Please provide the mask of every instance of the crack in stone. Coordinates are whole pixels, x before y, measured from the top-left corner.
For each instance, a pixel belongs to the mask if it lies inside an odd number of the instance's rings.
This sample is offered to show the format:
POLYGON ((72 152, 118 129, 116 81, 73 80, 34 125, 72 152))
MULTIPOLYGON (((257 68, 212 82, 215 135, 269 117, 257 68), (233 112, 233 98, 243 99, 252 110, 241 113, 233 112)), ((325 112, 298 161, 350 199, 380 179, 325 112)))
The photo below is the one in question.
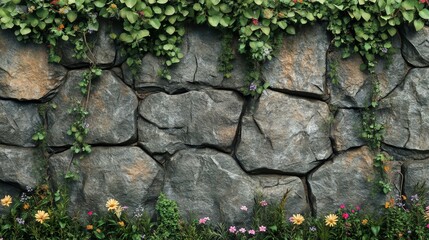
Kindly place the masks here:
POLYGON ((272 141, 264 132, 262 128, 259 124, 257 120, 253 117, 252 118, 256 126, 261 134, 262 136, 263 134, 264 139, 266 139, 269 143, 271 147, 271 149, 275 150, 274 149, 274 147, 272 141))
POLYGON ((3 72, 7 74, 7 77, 8 75, 11 79, 13 77, 9 72, 4 69, 0 67, 0 73, 3 72))

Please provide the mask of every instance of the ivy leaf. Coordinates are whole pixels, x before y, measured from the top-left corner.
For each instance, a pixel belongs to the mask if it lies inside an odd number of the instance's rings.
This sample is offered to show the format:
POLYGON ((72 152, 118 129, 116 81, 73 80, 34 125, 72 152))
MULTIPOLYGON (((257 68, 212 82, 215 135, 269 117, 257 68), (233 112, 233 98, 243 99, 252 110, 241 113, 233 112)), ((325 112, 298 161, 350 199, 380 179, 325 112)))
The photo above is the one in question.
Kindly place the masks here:
POLYGON ((74 11, 69 11, 66 16, 70 23, 73 23, 77 18, 77 13, 74 11))
POLYGON ((175 27, 173 26, 168 26, 165 30, 168 34, 172 35, 175 31, 175 27))
POLYGON ((30 33, 31 33, 31 29, 29 28, 21 28, 20 31, 21 35, 26 35, 30 33))
POLYGON ((119 37, 120 40, 127 43, 132 43, 134 39, 133 40, 132 36, 126 33, 121 33, 119 37))
POLYGON ((266 35, 269 35, 271 29, 268 27, 261 27, 261 31, 266 35))
MULTIPOLYGON (((94 1, 94 5, 99 8, 101 8, 105 6, 106 2, 106 0, 96 0, 98 1, 94 1)), ((70 0, 69 3, 70 5, 70 0)))
POLYGON ((360 11, 362 18, 366 21, 368 21, 371 17, 371 15, 363 10, 362 8, 360 11))
POLYGON ((287 25, 288 24, 284 21, 280 21, 276 24, 282 29, 286 29, 287 25))
POLYGON ((135 23, 138 19, 138 14, 134 12, 129 11, 126 15, 126 17, 131 24, 135 23))
POLYGON ((45 8, 41 8, 37 10, 36 13, 36 14, 39 18, 44 19, 49 15, 49 11, 45 8))
POLYGON ((153 28, 158 29, 160 28, 161 24, 159 20, 155 18, 153 19, 151 19, 150 18, 149 23, 153 28))
POLYGON ((211 0, 211 3, 215 6, 219 4, 220 2, 220 0, 211 0))
POLYGON ((208 19, 209 24, 214 27, 217 27, 220 21, 221 17, 220 15, 215 15, 213 16, 209 16, 208 19))
POLYGON ((165 10, 164 14, 168 16, 170 16, 174 14, 175 12, 175 8, 173 6, 169 5, 168 5, 165 10))
POLYGON ((296 33, 295 28, 293 26, 289 26, 286 28, 286 32, 291 35, 295 35, 296 33))
POLYGON ((137 31, 136 35, 137 39, 142 39, 150 35, 150 32, 148 30, 145 29, 137 31))
POLYGON ((168 0, 157 0, 157 3, 162 4, 164 4, 168 2, 168 0))
POLYGON ((129 8, 131 8, 135 6, 137 2, 137 0, 125 0, 125 5, 129 8))
POLYGON ((425 8, 420 11, 419 12, 419 16, 424 19, 427 20, 429 19, 429 10, 426 8, 425 8))
POLYGON ((424 22, 423 21, 418 19, 419 20, 414 20, 414 21, 413 23, 416 30, 417 31, 421 30, 424 26, 424 22))
POLYGON ((261 5, 263 1, 261 0, 254 0, 255 4, 260 5, 261 5))
POLYGON ((407 0, 403 2, 402 2, 401 6, 406 10, 413 10, 414 8, 414 3, 412 1, 408 0, 407 0))

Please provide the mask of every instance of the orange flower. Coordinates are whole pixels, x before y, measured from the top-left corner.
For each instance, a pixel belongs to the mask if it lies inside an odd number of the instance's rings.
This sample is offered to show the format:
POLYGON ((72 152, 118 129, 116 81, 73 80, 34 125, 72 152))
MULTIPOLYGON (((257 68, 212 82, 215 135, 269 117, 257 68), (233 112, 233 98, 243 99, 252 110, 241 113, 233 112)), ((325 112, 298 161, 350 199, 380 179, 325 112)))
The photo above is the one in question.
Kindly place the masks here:
POLYGON ((117 9, 117 5, 113 3, 110 5, 111 10, 112 9, 117 9))
POLYGON ((368 219, 363 219, 361 223, 363 224, 361 225, 366 225, 368 223, 368 219))
POLYGON ((86 226, 87 231, 88 230, 93 230, 93 225, 89 224, 86 226))
POLYGON ((385 172, 390 172, 391 168, 390 166, 385 165, 383 168, 385 172))
POLYGON ((61 31, 65 28, 64 24, 61 24, 58 26, 58 30, 61 31))
POLYGON ((122 221, 121 221, 117 223, 119 224, 118 225, 122 227, 126 226, 124 225, 126 224, 122 221))
POLYGON ((30 208, 30 204, 28 203, 24 203, 23 208, 24 210, 28 210, 30 208))

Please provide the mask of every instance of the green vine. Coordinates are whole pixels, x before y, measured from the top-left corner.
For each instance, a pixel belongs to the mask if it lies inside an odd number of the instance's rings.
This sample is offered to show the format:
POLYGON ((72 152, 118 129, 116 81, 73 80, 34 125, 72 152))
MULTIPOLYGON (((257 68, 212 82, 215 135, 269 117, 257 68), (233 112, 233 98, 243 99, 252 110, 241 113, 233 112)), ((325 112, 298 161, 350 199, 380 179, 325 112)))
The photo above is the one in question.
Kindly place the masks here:
POLYGON ((235 58, 234 56, 234 52, 232 48, 233 42, 233 34, 228 32, 223 33, 221 48, 222 46, 222 51, 220 55, 218 60, 219 62, 219 71, 223 73, 225 78, 230 78, 232 74, 233 66, 232 62, 235 58))

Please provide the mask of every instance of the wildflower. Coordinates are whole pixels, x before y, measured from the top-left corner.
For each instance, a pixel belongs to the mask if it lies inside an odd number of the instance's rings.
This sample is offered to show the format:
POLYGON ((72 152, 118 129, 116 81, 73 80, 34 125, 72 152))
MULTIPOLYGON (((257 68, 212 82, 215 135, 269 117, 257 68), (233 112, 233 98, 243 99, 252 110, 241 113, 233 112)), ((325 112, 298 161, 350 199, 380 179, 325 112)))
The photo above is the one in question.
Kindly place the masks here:
POLYGON ((255 91, 257 88, 256 84, 252 82, 249 87, 250 92, 251 91, 255 91))
POLYGON ((126 224, 122 221, 119 221, 118 224, 119 226, 124 227, 125 225, 126 224))
POLYGON ((29 14, 30 13, 33 13, 35 10, 36 9, 35 6, 30 6, 28 9, 29 14))
POLYGON ((12 197, 10 195, 6 195, 3 199, 0 200, 1 201, 1 205, 4 206, 9 207, 10 205, 11 203, 12 205, 12 197))
POLYGON ((318 229, 314 226, 311 226, 309 229, 310 231, 314 232, 318 229))
POLYGON ((403 233, 399 232, 398 235, 398 236, 400 239, 403 235, 403 233))
POLYGON ((362 225, 366 225, 368 223, 368 219, 364 219, 361 221, 362 225))
POLYGON ((266 232, 266 227, 262 225, 260 226, 259 227, 259 232, 266 232))
POLYGON ((415 195, 413 195, 410 197, 410 201, 414 202, 418 202, 419 200, 418 196, 416 193, 415 195))
POLYGON ((31 193, 33 190, 33 188, 29 186, 26 186, 26 189, 28 193, 31 193))
POLYGON ((251 235, 255 235, 256 231, 255 233, 255 230, 251 229, 252 230, 248 230, 248 233, 251 235))
POLYGON ((118 219, 122 216, 121 215, 123 208, 121 206, 117 206, 114 210, 115 211, 115 215, 116 215, 118 219))
POLYGON ((345 220, 349 218, 349 214, 347 213, 343 213, 342 216, 344 220, 345 218, 345 220))
POLYGON ((356 208, 356 211, 360 211, 361 210, 360 206, 356 206, 355 210, 356 208))
POLYGON ((404 195, 401 195, 402 200, 406 201, 405 200, 408 198, 404 195))
POLYGON ((330 214, 326 216, 325 217, 325 222, 326 226, 333 227, 337 224, 338 218, 338 216, 334 214, 330 214))
POLYGON ((204 224, 211 219, 209 217, 205 217, 200 219, 199 220, 199 224, 204 224))
POLYGON ((134 212, 134 217, 139 218, 141 218, 142 217, 144 212, 144 209, 141 205, 137 207, 134 212))
POLYGON ((260 206, 264 207, 268 205, 268 202, 265 200, 261 200, 263 201, 260 201, 259 205, 260 203, 260 206))
POLYGON ((231 233, 236 233, 236 231, 237 231, 235 226, 230 226, 228 231, 231 233))
MULTIPOLYGON (((383 169, 386 173, 390 172, 391 168, 391 167, 386 165, 386 166, 383 167, 383 169)), ((386 52, 387 52, 387 51, 386 50, 386 52)))
POLYGON ((89 211, 87 212, 88 216, 92 216, 93 215, 93 211, 89 211))
POLYGON ((290 218, 292 219, 290 219, 292 223, 296 225, 300 225, 304 222, 305 218, 300 214, 295 214, 290 218))
POLYGON ((106 203, 106 208, 108 208, 108 211, 112 210, 116 210, 119 206, 119 202, 117 200, 113 199, 109 199, 106 203))
POLYGON ((97 228, 96 231, 96 232, 101 233, 101 229, 97 228))
POLYGON ((340 209, 344 209, 345 208, 345 204, 341 204, 340 207, 340 209))
POLYGON ((20 202, 25 202, 30 198, 26 195, 27 194, 23 192, 21 195, 20 200, 20 202))
POLYGON ((110 5, 111 10, 112 9, 117 9, 117 5, 113 3, 110 5))
POLYGON ((240 209, 243 211, 247 211, 249 209, 245 206, 241 206, 240 209))
POLYGON ((28 210, 30 208, 30 204, 28 203, 24 203, 23 208, 24 210, 28 210))
POLYGON ((93 225, 89 224, 86 226, 87 231, 88 230, 93 230, 93 225))
POLYGON ((21 218, 16 218, 17 223, 21 225, 25 224, 25 220, 21 218))
POLYGON ((60 24, 57 29, 60 31, 61 31, 65 28, 64 24, 60 24))
POLYGON ((42 210, 38 210, 36 214, 35 213, 35 217, 36 221, 42 223, 40 224, 45 223, 43 222, 47 220, 50 219, 49 214, 42 210))
POLYGON ((244 228, 240 228, 238 231, 242 233, 245 233, 246 231, 246 229, 244 228))
POLYGON ((429 228, 429 224, 428 225, 427 223, 426 228, 429 228))

